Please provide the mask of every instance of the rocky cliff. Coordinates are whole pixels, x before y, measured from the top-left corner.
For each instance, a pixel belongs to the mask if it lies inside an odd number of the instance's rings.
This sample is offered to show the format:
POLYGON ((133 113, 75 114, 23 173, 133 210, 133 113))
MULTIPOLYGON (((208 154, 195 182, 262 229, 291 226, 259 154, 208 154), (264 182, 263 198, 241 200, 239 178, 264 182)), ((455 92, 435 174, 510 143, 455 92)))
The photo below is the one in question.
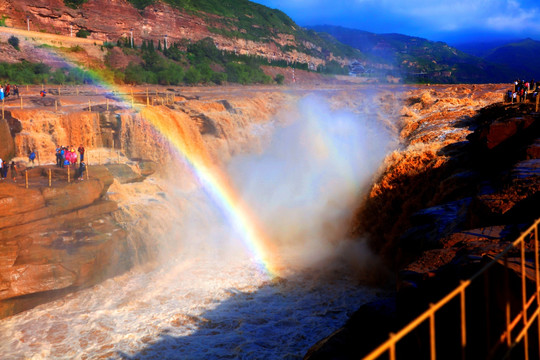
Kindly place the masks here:
MULTIPOLYGON (((486 92, 487 87, 454 87, 460 95, 436 88, 432 90, 412 91, 406 99, 401 130, 402 148, 388 156, 386 169, 372 188, 368 197, 359 210, 354 232, 359 236, 369 234, 372 245, 398 274, 395 295, 361 307, 343 328, 321 341, 308 352, 306 359, 358 358, 366 354, 388 338, 390 332, 396 332, 456 287, 460 281, 471 276, 518 237, 520 233, 540 216, 538 201, 540 186, 538 148, 540 133, 540 118, 532 103, 506 104, 499 102, 495 93, 486 92), (473 106, 488 105, 477 110, 473 106)), ((489 277, 471 290, 473 294, 467 305, 468 352, 479 358, 484 356, 485 324, 490 324, 491 343, 497 342, 502 324, 490 323, 485 311, 504 314, 503 297, 511 297, 513 313, 517 313, 514 307, 519 300, 513 291, 505 294, 501 287, 503 266, 495 266, 489 277)), ((445 358, 460 357, 449 344, 459 331, 450 325, 459 312, 452 309, 437 315, 438 352, 445 358)), ((408 354, 420 354, 430 348, 420 335, 413 341, 404 341, 401 350, 408 354)), ((509 285, 512 290, 521 281, 510 267, 509 285)), ((527 253, 532 257, 532 245, 527 245, 527 253)))
MULTIPOLYGON (((154 92, 152 101, 168 99, 168 105, 134 109, 120 102, 112 101, 108 107, 107 94, 82 89, 63 89, 63 95, 43 98, 29 96, 25 97, 26 108, 5 110, 5 119, 0 120, 0 155, 3 159, 17 162, 18 171, 14 180, 10 169, 7 179, 0 182, 0 317, 4 317, 85 287, 131 269, 135 264, 150 263, 159 256, 161 235, 170 232, 170 222, 157 221, 155 214, 160 209, 171 215, 176 210, 163 197, 167 188, 161 180, 170 176, 188 179, 186 170, 177 159, 179 151, 170 145, 170 136, 181 137, 191 150, 200 152, 214 163, 226 162, 233 154, 257 151, 265 140, 264 136, 253 132, 253 128, 267 124, 280 109, 286 109, 289 101, 294 97, 272 92, 237 95, 226 100, 203 91, 196 95, 154 92), (54 166, 56 145, 81 145, 86 148, 86 161, 90 164, 87 177, 82 180, 74 180, 74 168, 70 169, 70 183, 67 169, 54 166), (31 166, 25 154, 34 149, 38 155, 35 166, 31 166), (168 132, 159 132, 153 121, 161 121, 168 132), (92 111, 88 108, 88 97, 93 102, 92 111), (156 170, 160 173, 147 180, 156 170), (25 174, 29 180, 25 189, 25 174)), ((135 97, 143 104, 146 100, 143 95, 135 97)))
MULTIPOLYGON (((0 5, 0 15, 7 16, 6 22, 8 26, 27 29, 27 16, 32 30, 65 35, 75 34, 80 30, 89 31, 91 39, 114 42, 121 38, 134 39, 135 44, 140 45, 143 39, 165 42, 165 35, 169 44, 176 42, 194 42, 211 36, 219 49, 236 53, 262 56, 274 60, 298 61, 311 64, 315 67, 333 59, 343 62, 343 56, 322 48, 308 39, 298 38, 293 34, 296 30, 295 25, 287 32, 282 33, 276 29, 271 32, 269 38, 240 38, 224 35, 231 32, 236 32, 240 35, 248 33, 243 29, 239 29, 234 20, 213 14, 189 11, 174 7, 164 2, 152 2, 142 10, 136 9, 128 0, 92 0, 85 2, 76 9, 66 6, 63 0, 5 0, 0 5), (312 53, 314 48, 319 55, 312 53)), ((262 28, 259 24, 252 29, 262 28)))

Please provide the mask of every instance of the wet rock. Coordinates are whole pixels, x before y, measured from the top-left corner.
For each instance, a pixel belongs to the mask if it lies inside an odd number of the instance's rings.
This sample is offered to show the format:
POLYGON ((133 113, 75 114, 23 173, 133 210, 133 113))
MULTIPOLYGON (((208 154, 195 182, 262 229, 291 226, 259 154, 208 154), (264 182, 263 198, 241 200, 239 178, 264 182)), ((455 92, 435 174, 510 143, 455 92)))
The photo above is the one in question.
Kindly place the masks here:
POLYGON ((8 123, 5 119, 0 119, 0 158, 3 160, 7 160, 14 156, 15 152, 15 146, 13 138, 8 123))
POLYGON ((416 252, 420 249, 424 250, 437 247, 439 246, 438 240, 454 232, 463 226, 466 221, 472 199, 470 198, 463 199, 436 206, 422 210, 414 214, 411 219, 412 227, 402 237, 400 241, 401 245, 405 248, 416 252))
POLYGON ((136 172, 129 166, 125 164, 107 164, 106 167, 110 172, 116 180, 123 184, 128 183, 138 182, 143 181, 145 177, 140 174, 136 172))
POLYGON ((139 161, 138 164, 141 175, 146 177, 151 175, 155 173, 157 171, 158 165, 156 162, 150 161, 139 161))
POLYGON ((536 139, 534 143, 527 148, 527 159, 539 159, 540 157, 540 138, 538 139, 536 139))
POLYGON ((13 183, 7 183, 4 179, 4 183, 0 184, 0 223, 1 225, 2 218, 13 215, 32 211, 42 207, 45 205, 45 200, 41 192, 35 189, 25 189, 13 183))
POLYGON ((237 113, 233 106, 228 102, 230 101, 224 100, 223 100, 216 101, 222 104, 227 111, 232 114, 236 114, 237 113))
POLYGON ((483 144, 488 149, 492 149, 500 145, 514 136, 530 127, 534 122, 534 118, 531 116, 525 116, 521 117, 518 117, 496 121, 490 124, 479 133, 478 141, 483 144))
POLYGON ((16 312, 49 300, 59 294, 95 284, 97 282, 126 270, 133 266, 132 251, 127 243, 125 231, 116 224, 111 215, 118 208, 115 202, 102 199, 113 180, 112 174, 104 166, 92 167, 92 177, 88 180, 69 183, 65 180, 67 169, 52 168, 54 175, 54 187, 47 187, 48 169, 30 169, 33 188, 26 189, 16 184, 5 182, 0 184, 0 199, 6 206, 0 206, 0 303, 0 317, 9 316, 16 312))
POLYGON ((364 305, 352 315, 344 326, 333 333, 326 338, 321 340, 309 349, 303 359, 306 360, 330 360, 338 359, 342 360, 355 359, 359 359, 368 354, 376 346, 386 340, 390 332, 395 331, 397 325, 396 310, 396 302, 394 298, 383 298, 378 300, 364 305))

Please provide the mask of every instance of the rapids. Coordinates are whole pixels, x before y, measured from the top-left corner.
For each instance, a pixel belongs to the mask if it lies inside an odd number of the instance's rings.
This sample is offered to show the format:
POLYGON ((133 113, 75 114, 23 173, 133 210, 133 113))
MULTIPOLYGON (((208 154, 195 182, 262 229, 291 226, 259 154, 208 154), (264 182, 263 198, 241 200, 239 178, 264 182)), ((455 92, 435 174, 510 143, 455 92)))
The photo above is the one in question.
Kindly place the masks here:
MULTIPOLYGON (((424 98, 401 108, 401 98, 388 92, 375 96, 337 92, 331 101, 314 98, 303 101, 293 113, 295 118, 266 125, 256 124, 244 131, 248 139, 273 133, 272 141, 264 141, 265 152, 227 158, 228 168, 224 170, 231 183, 263 223, 262 227, 277 245, 281 271, 278 276, 270 276, 261 265, 260 258, 246 247, 240 229, 231 226, 227 207, 220 206, 209 190, 200 187, 195 174, 176 173, 170 178, 153 177, 142 183, 112 185, 108 197, 118 202, 120 212, 118 219, 133 237, 134 247, 146 241, 147 246, 159 248, 159 265, 151 267, 144 265, 97 285, 0 321, 0 356, 4 359, 300 359, 310 346, 339 328, 360 305, 375 298, 379 290, 359 285, 359 273, 369 273, 376 264, 372 256, 358 241, 353 248, 345 240, 358 199, 367 192, 384 157, 391 149, 391 133, 397 133, 398 117, 409 116, 411 124, 424 112, 438 110, 427 106, 424 98)), ((162 109, 169 122, 161 127, 183 135, 186 148, 196 149, 195 161, 211 162, 204 146, 210 137, 202 137, 190 127, 180 125, 189 122, 188 117, 162 109)), ((437 106, 471 106, 438 101, 437 106)))
POLYGON ((300 359, 315 340, 327 336, 341 325, 358 305, 373 298, 373 290, 358 286, 344 274, 325 275, 325 279, 318 278, 317 271, 300 275, 288 280, 273 282, 246 258, 232 262, 217 255, 205 258, 179 259, 151 272, 132 272, 106 281, 99 285, 4 320, 0 326, 2 337, 0 351, 3 359, 227 359, 235 358, 254 359, 300 359))

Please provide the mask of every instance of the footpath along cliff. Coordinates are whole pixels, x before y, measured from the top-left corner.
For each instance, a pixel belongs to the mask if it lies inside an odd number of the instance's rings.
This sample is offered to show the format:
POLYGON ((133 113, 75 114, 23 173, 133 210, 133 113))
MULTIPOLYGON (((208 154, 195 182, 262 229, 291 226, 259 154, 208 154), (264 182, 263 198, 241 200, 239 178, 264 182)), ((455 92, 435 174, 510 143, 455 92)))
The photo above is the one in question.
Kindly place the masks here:
MULTIPOLYGON (((396 332, 456 287, 460 281, 469 278, 520 235, 540 214, 540 117, 532 103, 507 104, 486 93, 484 88, 473 86, 461 89, 470 92, 468 96, 447 98, 449 88, 433 87, 431 91, 409 93, 405 100, 400 127, 401 148, 387 156, 385 168, 358 211, 352 234, 369 237, 371 245, 396 274, 397 282, 393 296, 362 306, 341 329, 312 347, 304 359, 353 359, 364 356, 387 339, 391 332, 396 332), (471 105, 483 97, 496 102, 477 110, 471 105)), ((512 308, 521 301, 514 292, 503 294, 501 264, 493 270, 493 274, 479 289, 473 288, 474 296, 468 298, 468 352, 480 358, 486 342, 496 343, 500 324, 491 323, 491 338, 486 340, 482 326, 489 323, 485 311, 504 314, 504 296, 511 296, 512 308)), ((457 308, 437 315, 437 331, 438 353, 444 358, 460 358, 458 344, 459 324, 455 320, 460 315, 457 308)), ((429 350, 429 336, 412 336, 399 349, 401 354, 420 354, 429 350)), ((510 288, 521 281, 510 275, 510 288)), ((532 242, 527 248, 527 256, 532 256, 532 242)))

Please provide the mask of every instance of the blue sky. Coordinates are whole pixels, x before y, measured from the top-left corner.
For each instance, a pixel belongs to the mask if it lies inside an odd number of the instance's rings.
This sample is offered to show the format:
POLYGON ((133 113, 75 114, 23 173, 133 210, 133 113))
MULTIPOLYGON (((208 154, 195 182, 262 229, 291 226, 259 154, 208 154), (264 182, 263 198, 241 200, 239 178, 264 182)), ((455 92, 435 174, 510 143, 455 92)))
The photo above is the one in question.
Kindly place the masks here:
POLYGON ((378 33, 392 32, 454 43, 475 40, 521 39, 529 37, 540 41, 540 0, 330 0, 251 0, 264 5, 282 10, 301 26, 329 24, 343 26, 378 33))

